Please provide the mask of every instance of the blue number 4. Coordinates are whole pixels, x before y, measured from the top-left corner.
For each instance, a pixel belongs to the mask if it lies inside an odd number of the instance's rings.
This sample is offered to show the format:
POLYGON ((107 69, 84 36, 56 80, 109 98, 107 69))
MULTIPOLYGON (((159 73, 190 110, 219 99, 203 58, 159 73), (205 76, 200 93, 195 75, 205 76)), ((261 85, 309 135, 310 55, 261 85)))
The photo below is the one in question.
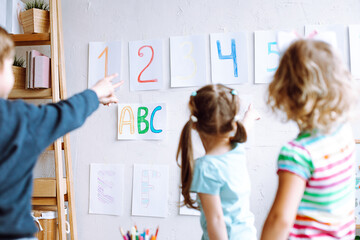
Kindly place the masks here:
MULTIPOLYGON (((279 51, 275 50, 272 49, 272 46, 275 46, 276 48, 277 42, 268 42, 268 55, 273 54, 278 54, 276 55, 280 56, 279 51)), ((277 67, 273 67, 275 68, 267 68, 267 72, 272 72, 277 70, 277 67)))
POLYGON ((229 55, 222 55, 220 42, 221 41, 217 40, 217 46, 219 59, 233 59, 234 73, 234 77, 238 77, 237 61, 236 52, 236 47, 235 40, 233 39, 231 39, 231 54, 229 55))

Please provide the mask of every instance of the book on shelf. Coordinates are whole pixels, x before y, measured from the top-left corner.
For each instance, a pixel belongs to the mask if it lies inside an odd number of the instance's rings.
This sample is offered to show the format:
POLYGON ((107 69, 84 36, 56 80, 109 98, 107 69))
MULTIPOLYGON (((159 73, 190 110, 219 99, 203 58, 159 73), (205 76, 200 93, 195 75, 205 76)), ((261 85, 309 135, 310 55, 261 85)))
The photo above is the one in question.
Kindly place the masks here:
POLYGON ((46 56, 36 56, 34 59, 34 72, 33 87, 36 88, 50 88, 50 58, 46 56))
POLYGON ((26 51, 27 66, 25 87, 26 89, 45 88, 50 88, 50 58, 48 57, 36 50, 26 51))

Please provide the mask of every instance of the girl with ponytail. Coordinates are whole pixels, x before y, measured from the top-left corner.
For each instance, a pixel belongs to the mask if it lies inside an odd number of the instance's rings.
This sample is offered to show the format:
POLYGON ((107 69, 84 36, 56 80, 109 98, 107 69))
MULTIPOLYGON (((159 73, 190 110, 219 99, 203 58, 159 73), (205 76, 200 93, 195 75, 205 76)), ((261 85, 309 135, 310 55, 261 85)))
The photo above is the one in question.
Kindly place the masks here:
POLYGON ((240 102, 237 91, 220 84, 203 86, 191 95, 189 105, 191 115, 184 127, 181 134, 177 154, 178 164, 181 168, 181 188, 185 206, 201 210, 201 224, 203 231, 202 240, 229 239, 239 239, 256 240, 256 231, 254 225, 254 217, 249 208, 250 182, 246 167, 245 151, 244 144, 247 138, 246 129, 249 130, 255 120, 259 120, 259 115, 250 105, 241 123, 239 118, 240 102), (192 128, 198 132, 204 148, 206 155, 194 161, 191 134, 192 128), (197 200, 193 200, 190 196, 191 191, 197 193, 197 200))

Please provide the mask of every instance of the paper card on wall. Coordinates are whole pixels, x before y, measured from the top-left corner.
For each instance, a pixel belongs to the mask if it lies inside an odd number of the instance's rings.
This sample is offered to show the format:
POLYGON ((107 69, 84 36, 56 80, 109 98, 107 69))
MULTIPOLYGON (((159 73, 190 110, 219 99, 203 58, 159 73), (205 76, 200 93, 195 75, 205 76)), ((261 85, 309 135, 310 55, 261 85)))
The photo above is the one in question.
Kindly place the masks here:
POLYGON ((254 46, 255 50, 255 54, 254 58, 255 62, 255 83, 271 83, 273 76, 277 69, 279 63, 280 55, 277 43, 277 31, 255 31, 255 41, 254 46))
POLYGON ((121 78, 121 67, 122 45, 121 41, 115 41, 111 42, 89 42, 89 54, 88 77, 88 88, 92 87, 95 83, 106 76, 116 73, 120 75, 114 79, 113 83, 119 82, 121 78))
POLYGON ((163 44, 164 46, 163 40, 150 40, 146 41, 133 41, 129 42, 129 53, 130 75, 130 91, 147 90, 155 90, 163 88, 164 75, 163 70, 164 66, 163 65, 163 44))
POLYGON ((2 8, 0 8, 0 26, 7 30, 6 21, 7 23, 7 0, 0 0, 0 6, 2 6, 2 8))
POLYGON ((162 217, 167 217, 168 194, 169 168, 167 165, 154 165, 138 164, 134 164, 133 181, 132 211, 132 215, 139 216, 162 217))
MULTIPOLYGON (((189 208, 185 206, 180 206, 179 213, 181 215, 187 215, 196 216, 200 216, 200 211, 195 209, 189 208)), ((196 193, 190 193, 190 197, 194 200, 196 200, 196 193)), ((180 204, 182 204, 184 199, 182 193, 181 195, 181 190, 180 193, 180 204)))
POLYGON ((351 72, 352 74, 355 78, 360 79, 360 31, 360 25, 350 25, 349 28, 350 55, 350 60, 351 72))
POLYGON ((238 33, 216 33, 210 35, 211 58, 212 80, 213 83, 231 84, 239 84, 248 82, 248 47, 247 32, 240 32, 238 33))
POLYGON ((164 139, 166 135, 166 124, 167 120, 166 109, 166 104, 162 103, 151 103, 147 104, 118 104, 118 139, 124 140, 125 139, 136 139, 159 140, 164 139))
POLYGON ((25 4, 23 1, 19 0, 1 0, 0 3, 1 8, 0 11, 0 25, 1 25, 11 34, 19 34, 23 33, 23 28, 21 24, 20 23, 20 14, 25 8, 25 4))
POLYGON ((90 194, 89 213, 96 214, 121 215, 123 210, 123 202, 124 180, 124 166, 120 164, 90 164, 90 194))
MULTIPOLYGON (((305 28, 305 36, 307 36, 313 32, 316 31, 319 33, 326 32, 334 32, 336 35, 336 44, 342 56, 344 63, 348 65, 349 63, 349 53, 348 48, 349 50, 348 41, 348 31, 347 26, 343 25, 306 25, 305 28)), ((324 39, 320 39, 318 40, 322 40, 329 42, 333 42, 333 40, 329 39, 327 40, 325 35, 324 39)), ((316 35, 314 38, 318 38, 316 35)))
POLYGON ((200 35, 195 36, 177 37, 171 37, 170 40, 171 68, 171 87, 183 87, 202 86, 207 83, 206 74, 206 36, 200 35))

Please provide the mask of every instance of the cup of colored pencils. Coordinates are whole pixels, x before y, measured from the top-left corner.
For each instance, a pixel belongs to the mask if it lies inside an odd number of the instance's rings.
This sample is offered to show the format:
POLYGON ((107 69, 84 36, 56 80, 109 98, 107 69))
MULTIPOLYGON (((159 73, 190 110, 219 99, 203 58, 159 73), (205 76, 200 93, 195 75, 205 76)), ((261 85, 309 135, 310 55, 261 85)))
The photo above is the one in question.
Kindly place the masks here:
POLYGON ((150 234, 150 230, 149 229, 145 229, 143 233, 140 233, 138 230, 136 224, 135 226, 131 228, 132 229, 126 232, 128 233, 125 233, 121 226, 119 229, 123 239, 126 240, 156 240, 157 238, 158 233, 159 229, 159 225, 157 228, 155 234, 150 234))

